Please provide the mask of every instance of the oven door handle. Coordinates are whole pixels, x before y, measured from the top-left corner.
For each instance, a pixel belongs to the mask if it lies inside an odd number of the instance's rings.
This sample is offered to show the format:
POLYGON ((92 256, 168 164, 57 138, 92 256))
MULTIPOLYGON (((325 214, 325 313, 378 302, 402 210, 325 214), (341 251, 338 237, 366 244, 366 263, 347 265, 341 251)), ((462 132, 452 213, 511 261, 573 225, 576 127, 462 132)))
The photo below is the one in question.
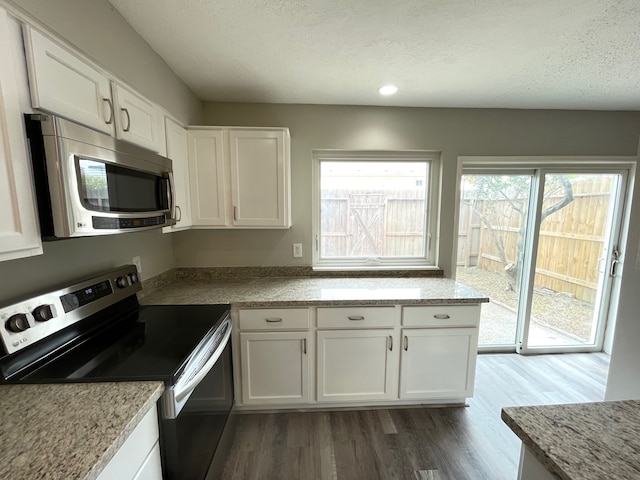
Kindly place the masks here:
POLYGON ((174 396, 176 403, 179 403, 191 394, 208 373, 212 369, 226 347, 229 341, 231 334, 231 322, 229 318, 219 327, 222 328, 227 327, 223 338, 216 349, 207 360, 206 362, 194 376, 186 382, 184 386, 176 385, 174 391, 174 396))

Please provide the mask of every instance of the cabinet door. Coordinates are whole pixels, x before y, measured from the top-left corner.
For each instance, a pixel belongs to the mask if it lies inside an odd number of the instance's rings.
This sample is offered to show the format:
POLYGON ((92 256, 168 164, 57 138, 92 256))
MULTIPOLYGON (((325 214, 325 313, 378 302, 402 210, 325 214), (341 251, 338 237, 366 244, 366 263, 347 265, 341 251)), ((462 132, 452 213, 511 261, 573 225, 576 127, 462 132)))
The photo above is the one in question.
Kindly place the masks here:
POLYGON ((225 182, 223 136, 223 129, 199 129, 187 131, 188 144, 192 219, 193 226, 223 226, 228 225, 227 204, 225 193, 225 182))
POLYGON ((24 123, 19 103, 14 60, 11 49, 15 44, 9 35, 9 20, 5 10, 0 9, 0 80, 0 260, 8 260, 42 253, 42 246, 37 223, 36 210, 28 157, 25 141, 24 123))
POLYGON ((167 117, 165 120, 166 132, 167 157, 172 160, 172 164, 176 198, 176 211, 177 223, 173 226, 164 228, 163 231, 166 232, 182 230, 191 226, 191 208, 189 184, 188 148, 187 135, 186 129, 176 123, 167 117))
POLYGON ((109 79, 95 68, 51 39, 26 24, 23 29, 32 103, 33 107, 51 112, 86 125, 113 136, 115 121, 109 79))
POLYGON ((113 81, 112 88, 116 121, 116 133, 118 138, 152 150, 156 152, 160 151, 160 141, 161 137, 160 130, 164 128, 163 117, 159 109, 152 103, 141 96, 113 81))
POLYGON ((378 329, 376 330, 330 330, 317 332, 317 393, 319 402, 341 402, 369 400, 385 400, 397 398, 397 358, 394 351, 393 329, 378 329))
POLYGON ((159 436, 157 410, 155 404, 135 428, 99 475, 97 480, 123 480, 128 479, 151 480, 158 480, 162 479, 158 442, 159 436))
POLYGON ((403 330, 402 335, 400 394, 400 399, 460 398, 472 396, 474 386, 477 343, 478 336, 476 328, 461 328, 439 329, 429 329, 403 330))
POLYGON ((308 332, 240 332, 241 355, 242 398, 243 404, 297 404, 309 402, 309 391, 308 332))
POLYGON ((233 214, 233 225, 241 227, 256 227, 287 228, 291 226, 290 204, 289 139, 287 129, 269 130, 239 130, 229 129, 230 158, 230 172, 233 214))

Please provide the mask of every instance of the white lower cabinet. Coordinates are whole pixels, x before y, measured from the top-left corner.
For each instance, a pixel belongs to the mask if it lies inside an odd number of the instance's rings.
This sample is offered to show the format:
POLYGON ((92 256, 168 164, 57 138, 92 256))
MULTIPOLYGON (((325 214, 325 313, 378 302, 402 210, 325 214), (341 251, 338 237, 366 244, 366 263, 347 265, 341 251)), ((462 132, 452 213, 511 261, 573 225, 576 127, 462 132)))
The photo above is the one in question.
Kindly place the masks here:
POLYGON ((309 338, 309 332, 249 332, 240 334, 242 362, 242 404, 296 404, 309 402, 309 364, 308 360, 309 338))
POLYGON ((402 330, 402 342, 400 380, 400 399, 448 398, 449 399, 470 397, 473 393, 475 370, 475 362, 478 334, 476 328, 427 328, 429 329, 402 330))
POLYGON ((162 472, 159 445, 159 436, 157 410, 155 404, 147 413, 106 466, 97 478, 101 480, 162 480, 162 472))
POLYGON ((396 391, 395 385, 397 366, 397 356, 393 354, 393 329, 377 329, 375 330, 330 330, 317 332, 318 351, 317 380, 317 401, 322 402, 334 402, 376 400, 386 400, 394 398, 396 391))
POLYGON ((237 338, 240 381, 236 383, 241 392, 241 406, 249 409, 264 406, 289 408, 293 405, 312 407, 333 406, 432 403, 461 403, 473 394, 474 387, 480 304, 465 305, 357 306, 276 309, 244 309, 239 311, 237 338), (309 385, 315 385, 315 395, 309 391, 309 385))
POLYGON ((310 313, 309 308, 283 309, 244 309, 239 311, 238 317, 240 353, 241 399, 243 405, 286 405, 307 403, 310 399, 310 364, 309 360, 312 350, 312 346, 309 341, 310 313))

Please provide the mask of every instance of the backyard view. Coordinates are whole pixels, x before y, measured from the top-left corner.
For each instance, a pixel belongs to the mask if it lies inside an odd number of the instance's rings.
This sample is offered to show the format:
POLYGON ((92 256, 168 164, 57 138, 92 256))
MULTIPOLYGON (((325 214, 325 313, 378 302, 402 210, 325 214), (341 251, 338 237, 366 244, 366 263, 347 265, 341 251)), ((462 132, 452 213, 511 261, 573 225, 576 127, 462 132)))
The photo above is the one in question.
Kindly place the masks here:
MULTIPOLYGON (((546 176, 540 217, 540 226, 528 336, 529 346, 577 345, 594 343, 598 318, 599 284, 610 227, 611 198, 617 175, 592 175, 580 174, 552 175, 546 176)), ((520 306, 523 262, 527 240, 527 220, 531 175, 464 175, 460 212, 457 279, 491 297, 491 303, 482 309, 479 345, 512 345, 517 342, 517 313, 520 306)))

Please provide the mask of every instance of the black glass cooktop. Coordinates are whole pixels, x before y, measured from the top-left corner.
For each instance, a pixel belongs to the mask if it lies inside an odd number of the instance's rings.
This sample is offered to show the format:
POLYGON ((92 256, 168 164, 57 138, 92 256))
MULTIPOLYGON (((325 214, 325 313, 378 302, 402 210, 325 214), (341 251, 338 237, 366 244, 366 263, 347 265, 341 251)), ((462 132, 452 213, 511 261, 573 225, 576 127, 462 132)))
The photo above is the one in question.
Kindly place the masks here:
POLYGON ((64 353, 56 355, 36 368, 26 369, 10 381, 21 383, 54 383, 94 381, 160 380, 169 386, 181 372, 187 358, 209 331, 216 328, 224 319, 229 310, 229 305, 164 305, 160 306, 143 306, 114 322, 110 326, 80 342, 64 353))

